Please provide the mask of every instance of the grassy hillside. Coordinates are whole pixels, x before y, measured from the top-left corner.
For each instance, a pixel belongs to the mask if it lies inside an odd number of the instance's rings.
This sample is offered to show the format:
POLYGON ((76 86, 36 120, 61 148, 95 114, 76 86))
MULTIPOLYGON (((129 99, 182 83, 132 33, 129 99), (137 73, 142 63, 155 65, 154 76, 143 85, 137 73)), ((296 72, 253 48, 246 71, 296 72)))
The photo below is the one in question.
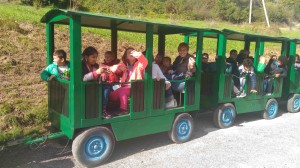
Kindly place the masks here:
MULTIPOLYGON (((46 133, 49 126, 47 119, 47 84, 40 79, 39 74, 46 65, 45 60, 45 26, 39 22, 40 18, 51 8, 44 8, 36 9, 32 7, 7 4, 0 4, 0 86, 0 144, 8 140, 28 135, 32 136, 46 133)), ((300 30, 280 30, 276 25, 273 29, 268 29, 259 24, 249 26, 248 24, 238 25, 234 25, 227 23, 222 23, 184 20, 176 22, 178 24, 196 27, 204 27, 221 29, 226 28, 253 33, 258 32, 263 34, 293 37, 299 36, 300 30)), ((84 28, 82 41, 83 43, 83 48, 93 44, 100 52, 99 63, 102 59, 103 53, 110 48, 110 32, 96 29, 84 28)), ((139 50, 143 50, 145 42, 145 35, 121 32, 123 33, 119 33, 118 50, 118 56, 121 56, 123 49, 129 46, 133 46, 139 50)), ((68 43, 69 37, 67 27, 58 26, 55 32, 55 47, 69 51, 68 43)), ((184 37, 177 35, 167 37, 166 54, 174 58, 177 53, 177 46, 183 39, 184 37)), ((209 53, 215 56, 216 40, 205 39, 204 44, 204 51, 209 53)), ((227 47, 228 51, 234 48, 239 50, 243 48, 243 43, 229 43, 227 47)), ((278 50, 279 46, 272 44, 267 44, 269 54, 278 50)), ((160 19, 138 18, 156 22, 171 23, 166 19, 160 19)), ((191 53, 195 48, 195 37, 191 41, 191 53)), ((154 43, 157 47, 157 36, 154 43)))

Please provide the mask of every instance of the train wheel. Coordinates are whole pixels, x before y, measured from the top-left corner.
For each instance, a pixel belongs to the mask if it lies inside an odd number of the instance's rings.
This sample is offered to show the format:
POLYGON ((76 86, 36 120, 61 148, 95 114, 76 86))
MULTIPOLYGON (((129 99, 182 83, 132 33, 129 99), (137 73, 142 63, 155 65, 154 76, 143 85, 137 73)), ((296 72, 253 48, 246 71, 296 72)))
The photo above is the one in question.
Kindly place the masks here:
POLYGON ((299 112, 300 108, 300 95, 298 94, 294 94, 290 96, 287 103, 287 110, 292 113, 294 113, 299 112))
POLYGON ((108 160, 112 153, 115 145, 115 139, 113 134, 110 129, 109 129, 105 127, 94 127, 83 132, 76 137, 73 142, 72 147, 72 151, 73 155, 77 161, 81 164, 86 167, 93 167, 98 166, 102 164, 106 161, 108 160))
POLYGON ((168 132, 171 140, 176 143, 183 143, 189 140, 192 136, 193 131, 194 127, 193 119, 191 115, 187 113, 183 113, 178 115, 177 115, 173 123, 172 129, 168 132))
POLYGON ((263 118, 266 119, 274 119, 276 116, 278 112, 278 102, 274 99, 269 99, 266 104, 265 110, 264 110, 263 114, 263 118))
POLYGON ((236 115, 236 111, 234 105, 231 103, 225 103, 227 104, 222 104, 215 110, 213 120, 214 120, 214 124, 218 127, 224 129, 222 128, 227 128, 233 125, 236 115))

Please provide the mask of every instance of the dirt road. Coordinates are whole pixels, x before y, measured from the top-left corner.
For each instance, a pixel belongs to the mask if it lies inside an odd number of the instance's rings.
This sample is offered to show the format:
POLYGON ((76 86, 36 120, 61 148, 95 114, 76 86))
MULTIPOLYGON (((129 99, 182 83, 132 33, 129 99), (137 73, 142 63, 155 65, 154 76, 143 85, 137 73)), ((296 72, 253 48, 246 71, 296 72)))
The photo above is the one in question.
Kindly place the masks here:
MULTIPOLYGON (((268 168, 277 167, 285 167, 292 168, 300 167, 300 113, 293 114, 291 113, 280 112, 278 117, 273 120, 266 120, 259 118, 259 114, 254 113, 250 114, 239 115, 233 127, 226 129, 217 129, 213 126, 211 116, 209 115, 204 115, 195 120, 195 130, 193 139, 187 143, 181 144, 174 144, 168 138, 167 133, 156 134, 124 141, 117 143, 115 150, 111 158, 107 164, 102 166, 110 168, 115 167, 195 167, 216 167, 220 168, 235 167, 264 167, 268 168)), ((64 146, 68 141, 59 142, 52 141, 44 144, 37 148, 33 145, 33 149, 21 148, 5 150, 0 153, 0 167, 6 168, 11 167, 39 168, 80 167, 80 165, 73 159, 70 144, 63 150, 64 146)))

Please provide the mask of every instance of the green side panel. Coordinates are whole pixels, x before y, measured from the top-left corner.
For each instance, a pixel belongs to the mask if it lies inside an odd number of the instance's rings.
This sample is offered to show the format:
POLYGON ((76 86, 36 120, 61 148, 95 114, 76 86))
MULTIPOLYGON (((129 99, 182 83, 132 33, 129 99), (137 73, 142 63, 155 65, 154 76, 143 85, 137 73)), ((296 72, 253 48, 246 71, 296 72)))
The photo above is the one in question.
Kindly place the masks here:
POLYGON ((74 128, 79 128, 81 127, 81 123, 80 121, 82 117, 84 111, 82 109, 82 104, 83 102, 81 101, 82 95, 81 91, 82 83, 82 78, 81 73, 82 75, 81 58, 81 24, 80 26, 81 21, 81 17, 79 16, 73 16, 69 19, 70 33, 70 82, 69 93, 70 101, 69 99, 70 111, 70 118, 71 126, 74 128))
POLYGON ((247 113, 252 112, 261 111, 265 109, 266 103, 268 99, 267 98, 263 99, 259 99, 251 100, 251 99, 249 100, 245 98, 241 98, 239 99, 235 99, 234 103, 235 103, 236 110, 238 114, 243 113, 247 113))
POLYGON ((150 117, 142 119, 126 121, 122 122, 110 123, 117 141, 128 139, 145 135, 157 133, 166 131, 171 130, 175 114, 168 114, 170 115, 166 115, 157 117, 150 117))
POLYGON ((72 139, 74 135, 74 129, 75 128, 71 127, 70 120, 62 114, 60 114, 52 110, 49 110, 49 118, 51 122, 52 126, 53 126, 60 129, 69 139, 72 139))

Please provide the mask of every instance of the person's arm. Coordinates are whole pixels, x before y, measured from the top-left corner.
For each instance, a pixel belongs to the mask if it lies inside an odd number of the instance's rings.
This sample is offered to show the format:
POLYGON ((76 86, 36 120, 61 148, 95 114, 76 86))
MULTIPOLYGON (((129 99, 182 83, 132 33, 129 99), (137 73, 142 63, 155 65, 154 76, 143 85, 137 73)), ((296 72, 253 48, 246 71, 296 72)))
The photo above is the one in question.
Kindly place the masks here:
POLYGON ((100 69, 99 66, 96 66, 94 67, 98 69, 97 70, 90 72, 87 73, 83 75, 83 81, 91 81, 96 80, 103 71, 101 67, 100 69))
POLYGON ((153 79, 158 78, 167 80, 166 77, 165 77, 157 64, 152 64, 152 77, 153 79))
POLYGON ((146 58, 141 52, 136 52, 138 51, 133 50, 131 53, 132 56, 136 58, 138 62, 142 65, 141 68, 141 70, 145 70, 148 64, 148 60, 146 58))
POLYGON ((264 70, 266 66, 266 65, 262 63, 258 63, 257 70, 257 72, 261 73, 265 71, 264 70))
POLYGON ((282 73, 279 74, 279 77, 286 77, 287 75, 287 69, 283 68, 282 69, 282 73))
POLYGON ((52 74, 50 73, 53 68, 53 65, 51 64, 49 65, 42 71, 40 75, 42 79, 42 80, 47 81, 51 80, 51 79, 54 77, 50 78, 52 74))

